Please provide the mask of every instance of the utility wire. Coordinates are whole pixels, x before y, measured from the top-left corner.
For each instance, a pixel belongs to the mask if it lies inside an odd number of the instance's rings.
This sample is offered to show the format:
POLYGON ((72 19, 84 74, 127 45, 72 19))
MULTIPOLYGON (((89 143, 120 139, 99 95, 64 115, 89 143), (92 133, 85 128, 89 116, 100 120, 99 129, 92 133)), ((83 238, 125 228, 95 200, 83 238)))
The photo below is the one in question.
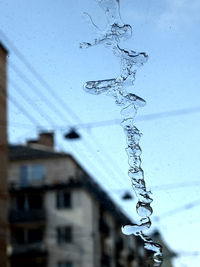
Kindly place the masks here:
MULTIPOLYGON (((38 88, 34 86, 34 84, 19 70, 15 65, 10 63, 11 67, 20 78, 32 89, 33 89, 34 92, 36 92, 42 97, 43 101, 47 103, 46 98, 43 94, 40 93, 42 92, 39 92, 38 88)), ((58 115, 56 110, 56 112, 55 113, 54 106, 51 102, 49 102, 48 101, 48 106, 51 103, 51 105, 52 109, 56 115, 58 115)), ((102 160, 100 156, 98 154, 98 160, 99 158, 102 163, 102 160)), ((104 162, 104 169, 107 164, 108 163, 104 162)), ((76 116, 76 120, 81 120, 77 117, 79 116, 76 116)), ((116 171, 116 165, 114 168, 114 171, 116 171)), ((112 164, 111 162, 113 161, 110 161, 110 164, 112 164)), ((87 140, 91 140, 90 138, 87 140)), ((121 169, 120 172, 122 173, 121 169)), ((97 141, 96 142, 97 144, 97 141)), ((88 148, 88 145, 87 146, 88 148)), ((91 146, 90 147, 91 149, 91 146)))
MULTIPOLYGON (((35 69, 29 62, 21 52, 13 44, 2 30, 0 30, 0 34, 6 42, 11 48, 15 54, 24 64, 29 70, 37 79, 44 88, 46 88, 47 92, 50 93, 55 100, 60 103, 64 109, 65 110, 69 113, 74 120, 81 122, 80 118, 76 115, 74 111, 64 102, 62 98, 57 95, 52 88, 44 79, 35 69)), ((184 115, 192 113, 200 112, 200 107, 198 106, 196 107, 188 108, 176 110, 166 111, 168 112, 155 113, 147 115, 138 116, 136 117, 136 121, 150 120, 154 119, 170 117, 184 115)), ((112 120, 108 121, 102 121, 103 124, 108 122, 110 126, 113 122, 114 124, 119 123, 120 120, 112 120)))
MULTIPOLYGON (((30 79, 25 76, 13 63, 9 63, 11 67, 18 76, 19 77, 20 77, 27 86, 32 89, 33 92, 42 99, 42 100, 51 111, 55 114, 58 119, 63 116, 62 112, 57 108, 59 105, 54 104, 49 98, 47 102, 47 98, 38 87, 35 86, 30 79)), ((64 115, 64 120, 66 120, 66 115, 64 115)))
POLYGON ((181 188, 186 187, 200 186, 200 182, 199 180, 195 180, 193 181, 182 183, 177 183, 165 184, 157 186, 153 186, 150 188, 154 191, 157 191, 168 190, 181 188))
MULTIPOLYGON (((15 87, 20 94, 29 104, 35 108, 35 106, 33 106, 33 104, 31 100, 21 89, 15 82, 10 79, 10 81, 15 87)), ((155 190, 160 190, 172 188, 183 187, 189 185, 190 187, 191 183, 186 183, 188 184, 183 185, 185 184, 169 185, 164 185, 158 188, 159 187, 155 187, 154 191, 155 190)), ((43 110, 38 109, 37 110, 41 116, 45 117, 45 118, 49 123, 50 121, 51 126, 52 126, 54 122, 51 119, 47 114, 42 111, 43 110)), ((114 171, 116 171, 116 165, 109 156, 108 153, 106 156, 111 164, 112 164, 114 171)), ((117 172, 118 171, 121 177, 125 176, 119 168, 118 168, 117 172)), ((11 99, 14 100, 11 102, 15 102, 15 106, 16 104, 16 100, 14 99, 15 100, 11 99)), ((90 140, 89 138, 88 140, 90 140)), ((96 155, 98 155, 97 153, 96 155)), ((19 106, 18 107, 19 109, 19 106)), ((96 142, 97 144, 97 141, 96 142)))
MULTIPOLYGON (((162 184, 158 186, 154 186, 150 187, 150 191, 154 191, 153 192, 157 191, 170 190, 177 189, 181 188, 188 187, 200 186, 200 181, 196 180, 197 181, 192 181, 187 183, 167 184, 162 184)), ((125 191, 130 193, 133 191, 129 189, 131 188, 129 187, 121 187, 120 189, 112 190, 113 193, 117 193, 116 194, 125 192, 125 191)))
MULTIPOLYGON (((171 112, 164 112, 156 114, 151 114, 144 116, 143 115, 143 119, 155 119, 156 115, 158 117, 162 116, 161 117, 168 114, 175 114, 175 112, 176 111, 169 111, 171 112)), ((31 100, 21 89, 14 81, 10 80, 11 82, 20 93, 21 96, 31 105, 32 105, 32 101, 31 100)), ((199 109, 197 106, 196 108, 184 109, 178 110, 176 113, 180 115, 181 114, 185 114, 186 112, 190 112, 199 111, 199 109)), ((50 122, 51 126, 54 123, 50 117, 43 112, 38 109, 37 110, 40 114, 41 115, 46 118, 47 121, 50 122)), ((24 111, 26 109, 23 109, 16 104, 16 99, 12 98, 11 100, 17 107, 24 111)), ((109 162, 110 164, 112 162, 113 167, 115 164, 113 164, 113 163, 110 157, 108 157, 108 153, 105 157, 109 158, 109 162)), ((92 125, 92 123, 88 124, 85 124, 85 127, 91 127, 92 125)), ((119 168, 118 171, 119 171, 121 176, 125 176, 119 168)), ((169 188, 170 186, 171 185, 166 185, 165 188, 169 188)), ((175 187, 180 187, 185 185, 178 185, 175 187)), ((111 121, 114 122, 116 122, 116 120, 111 121)), ((102 122, 100 122, 100 123, 102 127, 102 122)), ((93 126, 95 126, 95 123, 93 123, 93 126)), ((79 126, 81 125, 77 126, 75 127, 81 127, 79 126)), ((26 116, 28 115, 25 112, 26 116)), ((171 186, 174 188, 172 184, 171 186)), ((84 127, 83 123, 82 126, 84 127)), ((29 118, 30 120, 30 115, 29 118)), ((107 123, 109 122, 108 120, 107 123)), ((161 190, 163 189, 158 189, 161 190)), ((68 127, 70 127, 69 125, 68 127)), ((97 144, 97 141, 96 142, 97 144)), ((156 188, 155 189, 156 191, 156 188)))
MULTIPOLYGON (((183 109, 175 110, 164 112, 158 113, 154 113, 141 116, 137 116, 135 119, 136 122, 139 121, 153 120, 163 118, 167 118, 171 116, 182 116, 187 114, 198 113, 200 112, 200 107, 198 106, 194 107, 188 108, 183 109)), ((119 119, 112 119, 114 120, 109 120, 93 122, 86 123, 76 124, 65 125, 54 128, 54 129, 63 131, 63 130, 72 128, 77 129, 90 129, 99 127, 103 127, 115 125, 120 125, 118 124, 122 121, 119 119)), ((31 126, 30 127, 32 126, 27 124, 25 125, 24 123, 24 127, 25 127, 31 126)), ((19 125, 15 124, 17 128, 17 126, 19 125)))
POLYGON ((64 102, 62 98, 57 95, 52 88, 43 78, 35 69, 29 62, 22 53, 18 50, 16 46, 13 45, 13 44, 8 38, 5 33, 1 30, 0 29, 0 33, 3 37, 3 38, 15 54, 24 64, 29 70, 37 79, 40 83, 46 90, 47 92, 51 94, 54 99, 68 112, 74 120, 79 121, 80 121, 79 117, 75 114, 73 110, 64 102))
MULTIPOLYGON (((43 86, 47 88, 54 98, 58 100, 63 107, 70 113, 73 118, 80 121, 80 120, 72 110, 63 102, 61 98, 60 98, 55 94, 53 90, 49 90, 50 88, 49 86, 40 75, 36 72, 25 58, 19 51, 16 47, 13 46, 5 35, 1 30, 0 33, 2 34, 12 48, 15 53, 24 63, 31 72, 36 76, 43 86)), ((175 110, 168 112, 156 113, 148 115, 140 116, 136 117, 136 121, 140 121, 156 119, 183 115, 200 112, 200 107, 196 107, 192 108, 179 110, 175 110)), ((108 121, 105 121, 97 123, 84 124, 80 124, 75 127, 79 128, 81 127, 84 128, 91 128, 110 125, 117 124, 121 121, 119 120, 112 120, 108 121)), ((200 199, 199 201, 190 203, 189 205, 185 205, 182 209, 188 209, 194 207, 194 205, 199 205, 200 199)), ((13 97, 10 97, 10 99, 20 110, 24 110, 17 102, 13 97)), ((37 122, 36 121, 30 114, 29 114, 28 116, 30 120, 37 122)), ((173 210, 173 213, 181 210, 181 208, 173 210)), ((166 216, 167 212, 165 215, 166 216)))
POLYGON ((164 218, 167 217, 171 216, 180 212, 182 212, 182 211, 191 209, 199 205, 200 205, 200 199, 197 200, 192 202, 190 202, 182 206, 171 210, 164 213, 157 217, 157 216, 152 219, 155 221, 159 221, 164 218))
MULTIPOLYGON (((39 126, 39 123, 36 118, 29 113, 27 113, 26 109, 18 103, 18 101, 14 98, 16 97, 11 96, 10 95, 8 99, 21 111, 22 111, 22 112, 30 121, 34 123, 34 124, 39 126)), ((2 96, 6 98, 7 99, 6 95, 2 92, 2 89, 1 92, 2 96)), ((41 127, 42 129, 42 126, 41 127)))
POLYGON ((179 251, 181 252, 177 252, 177 255, 181 257, 187 257, 200 256, 200 251, 179 251))
MULTIPOLYGON (((9 98, 14 105, 20 110, 21 110, 26 117, 31 121, 32 121, 38 125, 38 121, 34 119, 34 117, 28 113, 27 113, 25 108, 18 103, 16 99, 12 96, 9 96, 9 98)), ((97 159, 98 157, 98 161, 99 161, 103 164, 104 168, 105 169, 110 173, 109 167, 108 167, 107 163, 104 162, 101 157, 97 154, 96 155, 97 159)), ((119 179, 118 180, 118 184, 116 180, 116 179, 117 178, 113 179, 113 183, 117 183, 118 185, 123 182, 119 179)), ((87 148, 90 148, 90 150, 93 150, 93 148, 87 144, 87 148)), ((27 97, 25 97, 26 102, 27 101, 32 101, 27 97)), ((108 176, 111 177, 111 174, 108 176)), ((15 85, 16 87, 16 84, 15 85)), ((4 96, 5 98, 5 95, 4 96)), ((113 174, 112 175, 113 177, 113 174)), ((113 184, 112 185, 113 187, 113 184)))
MULTIPOLYGON (((174 110, 164 112, 148 114, 146 115, 139 115, 134 118, 135 122, 141 121, 145 121, 159 119, 171 117, 187 115, 187 114, 198 113, 200 112, 200 106, 198 106, 194 107, 186 108, 174 110)), ((107 120, 95 122, 86 123, 73 125, 73 127, 77 129, 82 128, 80 129, 87 128, 94 128, 99 127, 110 126, 118 124, 119 125, 121 121, 120 119, 113 119, 111 120, 107 120)))
MULTIPOLYGON (((64 101, 56 95, 52 89, 48 84, 42 77, 31 65, 27 60, 19 51, 9 40, 5 34, 0 30, 1 34, 12 49, 13 51, 18 57, 32 73, 37 79, 57 101, 63 106, 65 110, 67 109, 68 111, 74 119, 80 121, 80 118, 70 109, 68 107, 64 101)), ((136 121, 149 120, 167 117, 172 116, 182 115, 190 113, 198 112, 200 111, 200 107, 195 107, 193 108, 177 110, 174 110, 167 112, 156 113, 147 115, 140 116, 136 117, 136 121)), ((76 128, 81 128, 79 127, 86 128, 96 127, 115 124, 120 122, 120 120, 111 120, 109 121, 104 121, 97 123, 92 123, 84 124, 80 123, 74 126, 76 128)), ((11 64, 11 66, 18 75, 19 76, 28 84, 29 82, 29 86, 33 87, 33 89, 36 88, 29 79, 28 79, 23 75, 22 74, 14 64, 11 64)), ((45 102, 46 97, 42 96, 42 97, 45 102)), ((55 105, 51 105, 52 108, 55 105)), ((39 91, 40 95, 41 97, 41 91, 40 93, 39 91)), ((54 107, 52 110, 54 111, 54 107)))
MULTIPOLYGON (((15 65, 10 63, 10 64, 12 68, 19 77, 32 89, 42 96, 43 101, 47 102, 46 99, 39 91, 29 79, 18 69, 15 65)), ((101 157, 97 154, 96 153, 96 157, 103 163, 104 169, 105 167, 107 168, 107 171, 109 169, 112 164, 113 166, 113 163, 110 156, 108 161, 105 162, 105 161, 103 162, 101 157), (109 165, 107 163, 109 161, 109 165), (109 168, 107 167, 108 166, 109 168)), ((31 104, 31 99, 23 94, 22 90, 15 84, 15 87, 17 87, 18 91, 21 91, 21 94, 24 99, 30 104, 31 104)), ((52 126, 52 122, 53 123, 50 117, 48 116, 44 116, 46 115, 42 113, 43 117, 45 117, 48 122, 49 120, 52 126)), ((124 177, 124 175, 121 170, 120 171, 118 166, 119 173, 117 173, 118 176, 120 172, 124 177)), ((114 172, 116 172, 116 164, 113 168, 114 172)), ((87 143, 87 148, 90 147, 90 149, 94 149, 89 145, 87 143)), ((122 183, 122 180, 118 179, 119 183, 122 183)), ((88 138, 87 140, 93 140, 89 138, 88 138)), ((97 140, 95 142, 97 145, 97 140)), ((57 114, 57 112, 54 113, 57 114)), ((105 156, 108 157, 108 155, 105 156)), ((52 103, 51 106, 52 108, 52 103)), ((41 115, 41 110, 40 113, 41 115)))
MULTIPOLYGON (((105 170, 109 174, 105 176, 109 177, 106 180, 107 183, 110 179, 112 182, 110 182, 110 188, 112 188, 114 184, 117 184, 117 186, 124 186, 121 179, 117 176, 113 174, 116 172, 116 168, 112 170, 110 165, 107 165, 110 163, 106 163, 109 161, 104 161, 100 155, 94 150, 92 146, 87 142, 87 144, 82 143, 88 150, 88 147, 91 152, 93 150, 92 154, 94 159, 95 157, 98 163, 99 162, 101 165, 100 169, 105 170)), ((76 149, 79 151, 78 154, 80 151, 84 152, 78 148, 76 149)), ((92 163, 91 166, 93 166, 95 165, 91 162, 92 163)), ((74 145, 76 145, 75 143, 74 145)), ((86 154, 85 152, 84 154, 86 154)), ((85 156, 84 157, 85 159, 85 156)), ((117 168, 117 165, 116 166, 117 168)))
POLYGON ((87 141, 87 145, 85 146, 88 146, 88 143, 91 142, 94 144, 92 145, 91 143, 90 147, 94 152, 94 154, 102 164, 102 166, 106 167, 106 168, 111 170, 111 175, 114 176, 114 179, 117 179, 120 185, 122 187, 127 184, 125 179, 118 179, 116 178, 119 177, 124 178, 126 176, 128 177, 128 175, 126 175, 122 172, 121 168, 115 163, 109 155, 109 154, 104 151, 103 156, 107 159, 106 161, 104 160, 102 161, 102 159, 98 152, 93 149, 94 145, 97 145, 99 148, 101 145, 93 135, 93 137, 91 140, 89 135, 88 133, 88 138, 86 139, 87 141), (112 174, 115 173, 115 175, 112 174))
MULTIPOLYGON (((59 100, 59 104, 62 103, 63 108, 69 112, 70 114, 75 120, 80 122, 80 123, 72 125, 68 125, 67 127, 71 128, 80 129, 89 128, 93 128, 113 125, 120 124, 121 120, 119 119, 106 120, 102 121, 86 123, 81 123, 81 121, 79 117, 66 105, 62 99, 63 98, 58 98, 58 97, 51 88, 51 90, 47 92, 53 92, 53 96, 58 102, 59 100)), ((176 116, 180 116, 195 113, 199 113, 200 111, 200 106, 196 106, 196 107, 185 108, 163 112, 144 115, 138 115, 135 119, 136 122, 139 121, 153 120, 162 118, 166 118, 176 116)), ((10 63, 11 67, 24 82, 30 87, 34 90, 35 88, 39 95, 41 95, 41 91, 36 87, 33 84, 26 76, 22 74, 16 66, 12 63, 10 63)), ((29 66, 30 69, 34 70, 34 68, 32 67, 21 53, 18 51, 27 64, 23 63, 27 66, 29 66)), ((37 73, 41 78, 43 82, 43 87, 45 83, 48 87, 50 87, 39 74, 35 71, 35 73, 33 70, 34 75, 37 73)), ((46 102, 46 98, 43 94, 42 97, 45 103, 46 102)), ((54 110, 55 106, 51 104, 52 110, 54 110)), ((60 128, 66 127, 67 126, 64 126, 60 128)), ((1 34, 1 29, 0 32, 1 34)))
POLYGON ((10 80, 11 84, 13 84, 13 85, 17 91, 20 96, 31 106, 38 112, 40 116, 44 118, 52 127, 53 128, 55 126, 54 121, 50 116, 39 107, 40 106, 35 103, 34 101, 34 104, 32 100, 27 94, 26 95, 23 91, 13 80, 10 80))

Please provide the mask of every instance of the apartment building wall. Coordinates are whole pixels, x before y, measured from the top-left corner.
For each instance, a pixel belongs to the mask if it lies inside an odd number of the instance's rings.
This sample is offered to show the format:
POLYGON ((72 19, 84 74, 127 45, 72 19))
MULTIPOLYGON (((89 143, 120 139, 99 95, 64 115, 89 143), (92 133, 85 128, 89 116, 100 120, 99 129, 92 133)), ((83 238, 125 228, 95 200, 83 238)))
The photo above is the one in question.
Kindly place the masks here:
POLYGON ((0 266, 7 266, 7 257, 6 253, 8 233, 7 232, 7 204, 8 200, 7 187, 7 171, 8 161, 7 138, 7 85, 6 80, 7 56, 7 52, 5 48, 0 44, 0 212, 0 266))
MULTIPOLYGON (((52 267, 57 267, 59 262, 72 262, 74 267, 98 267, 107 266, 114 267, 118 266, 135 267, 142 267, 143 265, 139 264, 139 257, 137 254, 137 244, 129 244, 136 238, 124 236, 121 232, 121 223, 115 212, 114 206, 110 209, 105 205, 107 196, 102 192, 100 188, 96 191, 101 195, 97 197, 91 190, 84 186, 73 187, 68 186, 68 182, 73 181, 77 182, 86 179, 84 171, 70 156, 64 155, 39 159, 30 157, 24 160, 15 159, 10 161, 9 172, 9 178, 10 188, 16 188, 15 193, 11 193, 10 204, 10 209, 17 209, 16 199, 21 193, 29 196, 34 193, 42 196, 43 202, 41 209, 43 215, 41 221, 30 222, 29 225, 21 223, 20 227, 42 228, 44 231, 42 244, 39 245, 40 249, 47 252, 45 266, 52 267), (43 179, 34 181, 28 180, 28 184, 23 184, 24 181, 20 179, 21 173, 20 169, 26 166, 39 166, 45 166, 45 170, 43 179), (57 205, 57 197, 60 192, 66 192, 70 193, 71 198, 71 203, 69 207, 59 208, 57 205), (58 228, 67 228, 71 227, 72 236, 72 240, 69 242, 58 243, 58 228), (128 258, 134 255, 133 260, 128 258), (25 187, 29 188, 28 192, 25 187)), ((32 248, 32 245, 27 244, 26 248, 32 248)), ((11 229, 16 225, 10 224, 11 229)))
MULTIPOLYGON (((98 221, 96 218, 98 211, 94 199, 92 200, 91 196, 86 191, 79 189, 75 189, 72 193, 72 207, 68 209, 58 209, 56 206, 56 197, 59 190, 52 190, 43 192, 44 196, 44 206, 46 213, 46 219, 44 241, 49 256, 48 259, 48 266, 51 267, 57 266, 58 262, 72 261, 75 267, 82 266, 97 266, 97 253, 93 251, 98 248, 96 233, 98 221), (72 226, 73 240, 71 244, 65 244, 59 245, 56 238, 57 232, 56 233, 57 227, 72 226)), ((11 161, 9 169, 9 182, 14 186, 20 187, 20 168, 23 166, 44 165, 46 170, 44 179, 41 181, 31 181, 30 185, 34 187, 45 185, 54 185, 67 182, 70 179, 78 179, 80 171, 75 162, 68 158, 56 158, 52 159, 44 159, 11 161)), ((12 202, 10 206, 14 206, 12 202)))
POLYGON ((66 182, 67 181, 71 178, 73 177, 73 178, 77 177, 77 167, 72 161, 70 158, 55 158, 51 159, 31 159, 14 161, 13 160, 9 166, 9 183, 18 184, 19 184, 20 180, 20 166, 43 165, 45 166, 45 175, 43 180, 39 181, 31 181, 32 185, 36 184, 34 185, 44 184, 48 185, 66 182))
POLYGON ((45 201, 45 205, 47 213, 46 238, 46 242, 49 252, 49 267, 57 266, 58 261, 64 261, 62 262, 70 261, 74 263, 73 267, 86 266, 91 267, 98 266, 94 264, 94 251, 95 247, 93 235, 93 216, 92 212, 93 208, 93 204, 88 194, 82 190, 78 189, 74 189, 71 193, 72 201, 71 208, 58 210, 56 206, 56 191, 48 192, 46 194, 45 201), (68 243, 59 245, 56 238, 56 229, 59 227, 65 227, 68 226, 72 228, 72 242, 68 244, 68 243))

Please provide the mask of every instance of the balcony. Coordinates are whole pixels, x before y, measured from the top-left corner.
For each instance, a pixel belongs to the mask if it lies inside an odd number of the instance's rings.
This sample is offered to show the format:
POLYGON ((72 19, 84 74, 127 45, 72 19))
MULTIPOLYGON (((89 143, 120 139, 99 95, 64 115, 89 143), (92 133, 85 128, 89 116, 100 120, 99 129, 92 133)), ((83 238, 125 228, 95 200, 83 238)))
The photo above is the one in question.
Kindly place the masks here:
POLYGON ((110 228, 108 224, 102 219, 100 219, 99 224, 99 229, 100 233, 104 235, 106 237, 108 237, 110 234, 110 228))
POLYGON ((36 243, 18 244, 13 244, 12 247, 12 254, 11 252, 12 257, 18 257, 23 254, 25 254, 26 257, 34 256, 37 257, 41 256, 41 257, 46 255, 47 253, 45 249, 44 243, 42 242, 36 242, 36 243))
POLYGON ((105 254, 103 254, 101 258, 101 266, 104 267, 110 267, 111 265, 111 257, 109 255, 105 254))
POLYGON ((30 222, 28 223, 34 222, 32 223, 39 222, 45 222, 46 217, 44 209, 35 209, 26 211, 16 210, 11 210, 9 214, 9 222, 12 223, 25 223, 30 222))
POLYGON ((43 243, 41 242, 36 242, 36 243, 18 244, 13 244, 12 247, 10 257, 9 256, 10 262, 10 267, 14 267, 18 266, 23 267, 36 267, 34 266, 41 267, 46 267, 47 265, 48 254, 43 243))
POLYGON ((123 250, 124 247, 123 240, 121 237, 118 237, 115 242, 115 248, 117 252, 118 253, 123 250))

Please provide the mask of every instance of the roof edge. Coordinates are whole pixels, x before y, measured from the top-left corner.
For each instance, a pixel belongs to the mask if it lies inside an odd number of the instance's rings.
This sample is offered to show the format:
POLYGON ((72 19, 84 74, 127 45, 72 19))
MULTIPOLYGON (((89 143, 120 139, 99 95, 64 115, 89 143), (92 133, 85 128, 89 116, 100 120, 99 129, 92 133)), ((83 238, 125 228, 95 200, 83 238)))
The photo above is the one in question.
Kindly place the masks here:
POLYGON ((9 53, 7 49, 0 40, 0 47, 6 54, 7 56, 9 53))

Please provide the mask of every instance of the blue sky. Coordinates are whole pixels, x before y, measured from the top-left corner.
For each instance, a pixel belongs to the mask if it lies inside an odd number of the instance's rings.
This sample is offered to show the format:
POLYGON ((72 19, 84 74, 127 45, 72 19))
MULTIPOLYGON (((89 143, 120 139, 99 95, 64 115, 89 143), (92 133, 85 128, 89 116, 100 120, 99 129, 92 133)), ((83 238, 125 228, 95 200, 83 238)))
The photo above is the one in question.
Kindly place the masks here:
MULTIPOLYGON (((98 46, 83 50, 79 48, 79 43, 83 41, 91 41, 95 35, 92 29, 83 16, 83 12, 88 12, 96 23, 103 29, 106 23, 105 16, 95 0, 75 1, 67 2, 63 0, 54 1, 50 0, 36 1, 14 0, 1 0, 0 5, 0 28, 34 67, 76 114, 82 122, 86 123, 120 118, 119 109, 107 95, 93 96, 85 93, 82 89, 84 82, 91 80, 96 80, 116 77, 119 73, 119 62, 110 51, 102 46, 98 46)), ((135 86, 130 90, 146 100, 148 104, 143 108, 138 110, 138 116, 200 106, 199 99, 199 76, 200 16, 200 2, 196 0, 167 0, 161 1, 151 0, 124 0, 120 3, 122 20, 133 27, 133 35, 131 39, 120 45, 138 52, 145 51, 149 56, 148 62, 137 71, 135 86)), ((199 198, 199 185, 182 187, 174 189, 155 190, 165 184, 192 183, 199 180, 199 169, 200 147, 199 142, 200 130, 199 125, 200 113, 193 113, 185 115, 163 118, 152 120, 138 121, 136 125, 144 135, 141 140, 143 167, 145 172, 147 187, 152 188, 154 200, 153 204, 154 216, 163 216, 158 225, 154 221, 154 227, 158 226, 169 246, 179 252, 199 251, 198 244, 198 237, 200 206, 195 207, 170 216, 164 217, 164 213, 182 206, 199 198)), ((102 183, 118 202, 133 218, 137 218, 134 201, 130 203, 119 201, 119 188, 130 188, 130 181, 126 174, 128 169, 127 158, 125 151, 125 138, 122 130, 118 124, 110 126, 79 130, 83 137, 78 143, 69 143, 62 138, 64 131, 56 131, 57 148, 73 152, 80 162, 102 183)), ((52 109, 38 94, 33 92, 13 71, 11 64, 15 64, 47 98, 57 109, 58 104, 23 65, 11 50, 9 58, 9 94, 15 97, 19 103, 25 107, 28 113, 34 116, 45 129, 55 129, 35 109, 41 109, 53 119, 54 125, 68 129, 68 126, 79 123, 64 110, 65 116, 56 115, 52 109), (12 79, 31 98, 34 105, 27 103, 13 84, 12 79)), ((9 117, 10 123, 9 136, 10 142, 24 142, 28 137, 35 138, 38 128, 19 110, 9 101, 9 117), (22 123, 30 125, 26 128, 18 127, 12 127, 15 123, 22 123)), ((187 257, 178 258, 175 262, 175 266, 198 266, 199 257, 187 257)), ((6 43, 0 32, 0 39, 6 43)))

